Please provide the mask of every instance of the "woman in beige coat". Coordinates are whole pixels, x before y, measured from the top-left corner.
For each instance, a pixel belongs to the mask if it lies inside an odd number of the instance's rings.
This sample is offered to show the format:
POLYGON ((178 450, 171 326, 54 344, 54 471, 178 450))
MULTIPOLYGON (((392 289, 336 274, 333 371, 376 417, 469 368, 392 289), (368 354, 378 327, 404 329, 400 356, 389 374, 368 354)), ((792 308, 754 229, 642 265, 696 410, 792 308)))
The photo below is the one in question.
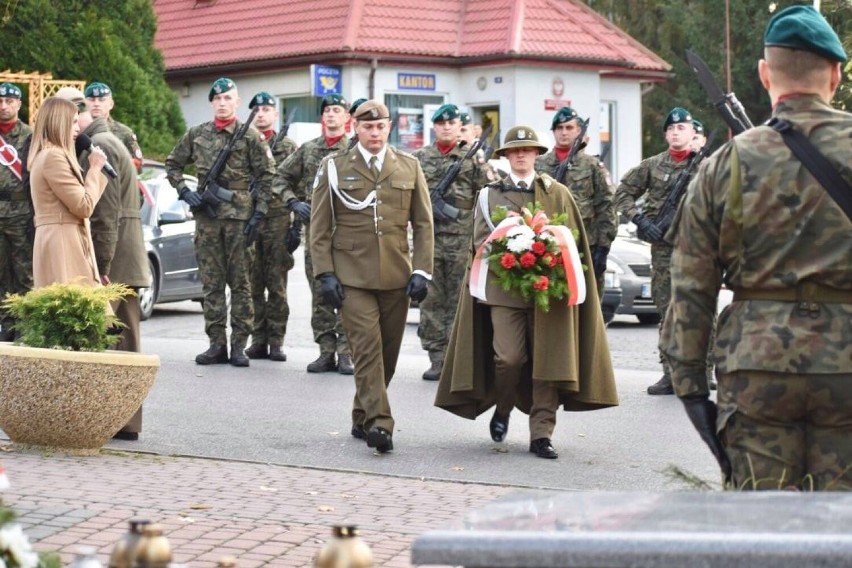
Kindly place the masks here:
POLYGON ((83 285, 98 286, 101 282, 96 263, 88 219, 105 188, 107 179, 100 173, 107 157, 98 147, 90 153, 88 171, 84 179, 74 153, 74 139, 79 132, 76 106, 68 100, 51 97, 44 102, 37 118, 28 160, 36 226, 33 257, 33 281, 36 288, 59 282, 75 282, 83 285))

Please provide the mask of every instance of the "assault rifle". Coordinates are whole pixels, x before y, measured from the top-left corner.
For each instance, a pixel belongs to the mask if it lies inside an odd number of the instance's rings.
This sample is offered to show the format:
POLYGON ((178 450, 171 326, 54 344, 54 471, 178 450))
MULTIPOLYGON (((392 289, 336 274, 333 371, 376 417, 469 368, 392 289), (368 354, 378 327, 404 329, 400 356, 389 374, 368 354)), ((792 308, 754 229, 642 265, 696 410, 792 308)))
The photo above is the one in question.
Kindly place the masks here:
POLYGON ((221 149, 214 162, 208 171, 202 183, 198 186, 197 191, 202 198, 204 211, 211 219, 216 217, 216 212, 220 202, 232 202, 234 192, 223 186, 217 181, 230 157, 237 142, 244 137, 260 107, 254 107, 248 118, 221 149))
POLYGON ((717 130, 715 128, 710 134, 705 145, 696 153, 693 154, 686 167, 677 177, 667 197, 652 222, 660 231, 665 236, 673 221, 682 199, 686 191, 689 181, 700 163, 708 154, 717 134, 717 130))
POLYGON ((577 119, 580 126, 580 132, 575 139, 569 152, 565 159, 559 165, 554 174, 554 178, 558 183, 563 184, 566 173, 569 169, 573 169, 574 164, 574 160, 577 154, 585 145, 584 139, 586 134, 590 119, 583 120, 577 119))
POLYGON ((269 146, 272 151, 276 146, 283 138, 287 136, 288 132, 296 113, 297 109, 293 108, 288 114, 286 121, 279 132, 278 132, 273 140, 272 144, 269 146))
POLYGON ((490 124, 480 137, 471 144, 463 158, 457 160, 453 162, 437 185, 429 191, 433 207, 433 212, 437 219, 445 221, 454 221, 458 219, 460 215, 460 210, 445 200, 446 193, 458 175, 464 162, 473 157, 489 137, 492 129, 490 124))
MULTIPOLYGON (((499 145, 500 135, 499 129, 494 138, 493 142, 489 144, 484 150, 484 161, 487 163, 491 158, 496 148, 499 145)), ((488 142, 486 138, 485 143, 488 142)), ((484 136, 481 137, 484 138, 484 136)))
POLYGON ((716 82, 709 68, 700 56, 691 50, 686 50, 686 57, 689 64, 695 73, 700 84, 723 119, 735 135, 753 127, 753 124, 747 115, 744 108, 733 92, 726 94, 716 82))

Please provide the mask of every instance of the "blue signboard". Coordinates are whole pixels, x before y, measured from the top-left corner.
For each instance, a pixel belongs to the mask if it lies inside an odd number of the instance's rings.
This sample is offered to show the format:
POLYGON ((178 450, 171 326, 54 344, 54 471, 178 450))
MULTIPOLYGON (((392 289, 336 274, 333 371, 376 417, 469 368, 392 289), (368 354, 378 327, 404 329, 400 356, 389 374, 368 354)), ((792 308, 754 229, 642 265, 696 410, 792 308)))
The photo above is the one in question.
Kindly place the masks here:
POLYGON ((314 96, 325 96, 331 94, 341 94, 342 90, 342 67, 331 65, 311 65, 312 88, 314 96))
POLYGON ((430 74, 404 73, 398 73, 398 89, 401 90, 428 91, 436 91, 436 74, 430 74))

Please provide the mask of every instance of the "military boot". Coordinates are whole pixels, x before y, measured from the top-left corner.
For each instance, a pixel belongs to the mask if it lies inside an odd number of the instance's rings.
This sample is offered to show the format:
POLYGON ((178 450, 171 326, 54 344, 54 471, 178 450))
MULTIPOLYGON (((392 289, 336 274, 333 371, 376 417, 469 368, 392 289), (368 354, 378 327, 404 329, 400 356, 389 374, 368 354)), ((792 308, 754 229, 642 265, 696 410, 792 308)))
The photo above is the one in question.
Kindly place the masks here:
POLYGON ((334 351, 329 353, 321 353, 319 357, 307 366, 307 372, 312 373, 321 373, 335 371, 337 370, 337 365, 335 359, 335 355, 334 351))
POLYGON ((250 347, 245 350, 245 354, 248 358, 253 359, 265 359, 269 357, 269 354, 267 350, 267 345, 264 343, 253 343, 250 347))
POLYGON ((663 375, 663 377, 656 383, 647 388, 647 393, 650 395, 670 395, 674 394, 673 386, 670 375, 663 375))
POLYGON ((206 351, 196 356, 195 361, 197 364, 202 365, 221 364, 228 363, 228 352, 225 345, 211 345, 206 351))
POLYGON ((277 361, 282 362, 287 360, 286 354, 284 353, 280 344, 270 344, 269 349, 269 359, 273 361, 277 361))
POLYGON ((338 373, 345 375, 354 375, 354 367, 352 358, 350 354, 338 354, 338 373))
POLYGON ((429 356, 431 364, 430 368, 422 375, 422 380, 432 381, 439 381, 442 370, 444 358, 443 352, 435 351, 429 351, 429 356))
POLYGON ((229 362, 232 366, 239 367, 249 367, 250 362, 244 350, 244 344, 232 343, 231 346, 231 353, 229 362))

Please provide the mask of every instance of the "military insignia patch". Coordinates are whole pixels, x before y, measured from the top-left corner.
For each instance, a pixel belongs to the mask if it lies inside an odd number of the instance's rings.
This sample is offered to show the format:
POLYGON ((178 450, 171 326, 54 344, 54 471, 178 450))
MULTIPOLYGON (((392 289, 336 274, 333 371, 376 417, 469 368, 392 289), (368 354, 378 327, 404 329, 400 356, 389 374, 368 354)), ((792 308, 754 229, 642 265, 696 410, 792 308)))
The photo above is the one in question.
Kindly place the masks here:
POLYGON ((526 138, 526 132, 523 130, 519 130, 517 134, 517 138, 520 140, 522 140, 526 138))
POLYGON ((215 85, 213 88, 214 92, 218 94, 220 94, 222 93, 222 89, 219 85, 215 85))
POLYGON ((450 117, 448 112, 444 112, 442 115, 442 117, 444 120, 448 120, 450 117))
POLYGON ((316 190, 319 184, 319 181, 324 171, 324 163, 321 163, 317 171, 313 184, 313 189, 316 190))
POLYGON ((134 153, 136 158, 141 160, 142 158, 143 160, 143 155, 140 149, 137 148, 134 153))
POLYGON ((274 159, 271 149, 267 144, 266 148, 266 152, 267 156, 270 160, 274 159))
POLYGON ((379 114, 378 109, 374 109, 376 108, 370 110, 370 114, 373 119, 378 118, 379 114))

